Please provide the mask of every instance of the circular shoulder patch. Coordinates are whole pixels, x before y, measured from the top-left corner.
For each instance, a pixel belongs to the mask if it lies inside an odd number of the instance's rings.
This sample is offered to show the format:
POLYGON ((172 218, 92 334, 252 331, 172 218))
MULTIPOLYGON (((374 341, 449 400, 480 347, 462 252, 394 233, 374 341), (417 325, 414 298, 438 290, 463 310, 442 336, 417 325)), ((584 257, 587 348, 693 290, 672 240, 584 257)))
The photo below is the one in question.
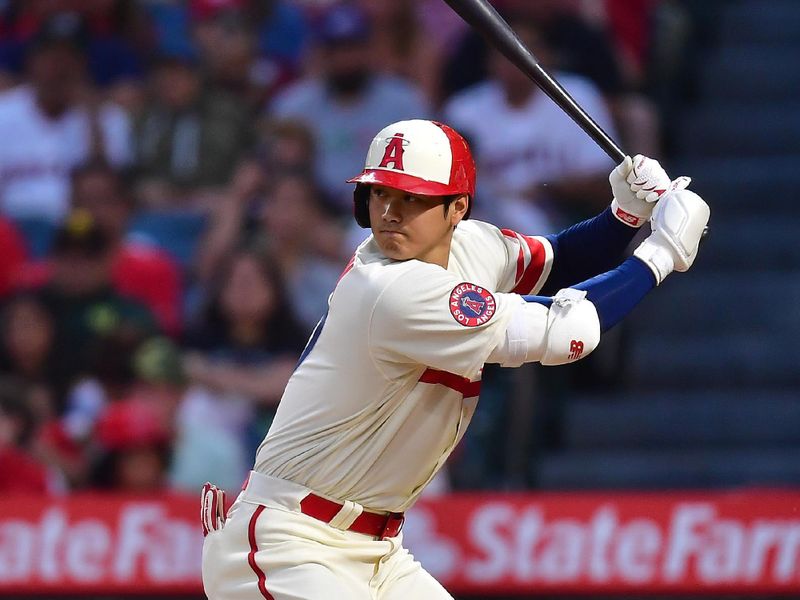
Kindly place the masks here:
POLYGON ((456 286, 451 292, 449 304, 451 314, 460 325, 467 327, 474 327, 485 324, 492 318, 496 311, 496 304, 494 296, 487 290, 475 284, 464 282, 456 286))

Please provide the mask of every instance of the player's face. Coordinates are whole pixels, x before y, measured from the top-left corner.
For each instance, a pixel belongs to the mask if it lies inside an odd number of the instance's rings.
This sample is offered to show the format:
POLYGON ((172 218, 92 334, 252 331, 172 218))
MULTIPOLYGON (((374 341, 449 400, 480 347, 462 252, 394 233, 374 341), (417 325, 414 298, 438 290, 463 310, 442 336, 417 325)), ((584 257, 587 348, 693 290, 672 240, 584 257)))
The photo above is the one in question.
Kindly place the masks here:
POLYGON ((443 207, 443 196, 414 195, 400 190, 379 185, 372 185, 370 189, 369 208, 371 226, 374 237, 380 248, 387 257, 397 260, 417 259, 426 262, 447 266, 453 229, 463 217, 467 207, 467 197, 462 196, 452 202, 445 214, 443 207))

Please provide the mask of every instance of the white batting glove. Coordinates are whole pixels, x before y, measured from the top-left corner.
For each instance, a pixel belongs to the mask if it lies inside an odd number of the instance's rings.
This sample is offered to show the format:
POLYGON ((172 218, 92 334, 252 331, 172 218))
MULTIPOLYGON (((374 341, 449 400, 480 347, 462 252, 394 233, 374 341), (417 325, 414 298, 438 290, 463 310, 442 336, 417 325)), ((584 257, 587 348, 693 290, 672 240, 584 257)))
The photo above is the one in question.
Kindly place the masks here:
POLYGON ((673 187, 663 194, 656 206, 651 219, 652 233, 636 249, 633 254, 647 265, 655 275, 657 284, 661 283, 667 275, 673 271, 685 272, 693 265, 701 238, 710 216, 710 208, 701 197, 689 190, 684 189, 688 182, 684 183, 680 179, 673 183, 673 187))
POLYGON ((668 188, 670 184, 670 179, 658 161, 637 154, 633 159, 627 156, 611 173, 609 179, 614 198, 611 205, 613 214, 622 222, 632 227, 639 227, 649 220, 655 204, 668 188))

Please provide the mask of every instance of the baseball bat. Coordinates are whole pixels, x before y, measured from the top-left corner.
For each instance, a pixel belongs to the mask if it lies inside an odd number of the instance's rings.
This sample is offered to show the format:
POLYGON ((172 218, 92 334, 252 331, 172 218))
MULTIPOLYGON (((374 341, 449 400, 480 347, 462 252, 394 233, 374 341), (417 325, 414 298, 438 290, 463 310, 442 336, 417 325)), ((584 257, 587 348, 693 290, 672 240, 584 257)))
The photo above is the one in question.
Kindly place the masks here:
POLYGON ((522 42, 504 19, 487 0, 445 0, 449 6, 469 24, 487 38, 499 51, 532 80, 601 147, 615 163, 620 163, 626 155, 614 141, 586 112, 570 95, 538 62, 535 56, 522 42))
MULTIPOLYGON (((510 26, 487 0, 445 0, 450 7, 475 29, 481 33, 507 58, 518 68, 538 85, 566 114, 571 117, 610 158, 617 164, 624 160, 625 154, 615 142, 586 112, 570 95, 538 62, 537 58, 522 42, 510 26)), ((710 230, 707 226, 702 235, 704 239, 710 230)))

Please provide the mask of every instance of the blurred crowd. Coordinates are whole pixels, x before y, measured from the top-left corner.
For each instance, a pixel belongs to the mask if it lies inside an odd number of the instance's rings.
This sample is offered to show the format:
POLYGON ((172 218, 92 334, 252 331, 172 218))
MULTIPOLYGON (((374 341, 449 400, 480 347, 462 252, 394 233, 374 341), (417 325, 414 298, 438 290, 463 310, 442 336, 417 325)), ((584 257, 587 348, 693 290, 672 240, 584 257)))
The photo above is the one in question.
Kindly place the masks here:
MULTIPOLYGON (((614 165, 541 91, 465 25, 442 0, 8 0, 0 3, 0 334, 0 491, 56 493, 90 488, 145 492, 169 488, 196 491, 207 479, 237 490, 270 423, 283 389, 344 265, 366 233, 352 222, 352 187, 344 181, 360 171, 371 137, 387 123, 407 118, 440 118, 470 139, 478 164, 478 192, 473 216, 528 234, 546 234, 602 209, 611 200, 606 176, 614 165)), ((660 120, 670 101, 659 85, 670 71, 680 33, 679 4, 663 0, 495 0, 521 38, 594 119, 624 147, 657 157, 665 148, 660 120)), ((450 485, 457 487, 532 485, 526 464, 528 434, 509 415, 530 400, 519 381, 502 370, 487 369, 485 393, 471 434, 452 460, 450 485)), ((566 384, 560 377, 541 393, 558 395, 566 384)))

